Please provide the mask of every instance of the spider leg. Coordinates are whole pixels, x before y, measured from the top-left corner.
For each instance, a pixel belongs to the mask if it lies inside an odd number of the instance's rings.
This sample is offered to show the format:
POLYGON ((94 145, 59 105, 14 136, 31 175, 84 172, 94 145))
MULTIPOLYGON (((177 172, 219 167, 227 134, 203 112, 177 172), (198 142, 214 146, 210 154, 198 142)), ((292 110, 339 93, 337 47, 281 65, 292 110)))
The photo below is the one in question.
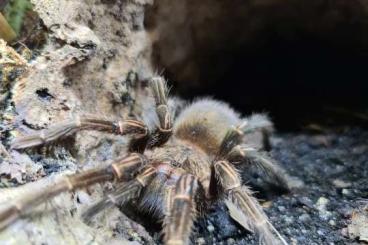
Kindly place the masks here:
POLYGON ((150 142, 150 146, 159 146, 167 142, 172 134, 172 117, 167 103, 168 91, 167 85, 165 80, 161 77, 155 77, 151 79, 151 88, 155 99, 156 107, 156 113, 158 117, 159 121, 159 125, 156 131, 153 136, 153 140, 154 141, 150 142))
POLYGON ((276 161, 269 157, 267 155, 265 152, 261 152, 251 147, 247 146, 243 144, 241 144, 234 147, 229 153, 227 158, 230 162, 237 163, 241 163, 245 162, 250 163, 250 166, 255 166, 257 170, 261 172, 266 179, 271 183, 273 183, 282 188, 286 190, 291 190, 290 182, 290 178, 286 172, 276 161))
POLYGON ((115 206, 120 206, 133 199, 138 198, 143 188, 147 186, 156 175, 156 170, 153 166, 148 166, 139 174, 132 180, 128 182, 122 183, 111 193, 107 195, 101 200, 89 207, 87 211, 83 213, 82 217, 84 221, 88 222, 92 217, 101 211, 110 207, 115 206))
POLYGON ((273 129, 273 124, 265 114, 260 114, 256 113, 244 119, 244 124, 241 126, 242 130, 245 134, 252 133, 256 131, 267 132, 271 132, 273 129))
POLYGON ((175 189, 171 192, 169 192, 170 197, 166 198, 168 207, 167 205, 164 221, 164 230, 165 236, 164 240, 166 245, 180 245, 189 244, 189 240, 194 218, 195 218, 195 202, 194 197, 197 191, 198 184, 198 180, 192 175, 188 174, 183 174, 180 178, 176 184, 175 189))
POLYGON ((262 140, 262 142, 259 142, 261 147, 267 150, 270 150, 269 136, 273 129, 273 125, 266 115, 262 114, 254 114, 246 118, 245 118, 241 124, 235 127, 230 128, 225 136, 222 141, 218 155, 218 157, 223 158, 232 150, 232 148, 248 139, 248 140, 254 138, 258 138, 262 140), (255 134, 262 134, 258 136, 255 134))
POLYGON ((243 124, 242 125, 235 127, 230 128, 227 132, 223 139, 219 148, 219 152, 217 153, 216 160, 221 160, 226 159, 226 158, 231 150, 236 146, 242 142, 242 138, 244 134, 242 130, 243 124))
POLYGON ((244 135, 251 134, 257 131, 263 132, 263 137, 266 138, 266 142, 268 139, 268 135, 270 131, 272 131, 273 126, 270 120, 265 115, 261 114, 254 114, 243 121, 240 125, 231 127, 227 132, 222 141, 220 147, 220 149, 217 155, 217 160, 226 158, 228 154, 232 151, 234 147, 244 142, 244 135))
POLYGON ((285 241, 269 221, 257 200, 252 195, 252 193, 248 187, 241 185, 241 181, 234 167, 228 161, 219 161, 214 164, 215 173, 217 178, 225 193, 228 202, 237 208, 239 212, 242 216, 236 220, 246 228, 251 230, 259 235, 261 244, 278 244, 280 243, 275 241, 280 241, 284 244, 288 244, 285 241), (274 234, 276 234, 279 239, 277 240, 274 234))
POLYGON ((22 149, 40 145, 46 144, 71 135, 81 130, 95 130, 104 132, 108 132, 113 134, 124 135, 133 135, 139 138, 144 137, 148 135, 148 128, 142 122, 135 120, 124 120, 116 122, 101 119, 82 117, 76 120, 67 121, 55 124, 48 128, 27 136, 17 138, 12 142, 11 149, 22 149))
POLYGON ((273 128, 273 123, 271 122, 266 114, 259 114, 257 113, 245 118, 245 122, 246 122, 244 126, 243 131, 247 136, 246 140, 247 139, 249 142, 256 143, 258 140, 259 147, 267 151, 271 151, 270 136, 271 132, 272 134, 273 128))
MULTIPOLYGON (((219 152, 217 156, 216 160, 227 160, 233 163, 240 163, 247 162, 256 167, 258 171, 261 171, 265 177, 270 181, 268 182, 274 183, 278 186, 286 190, 290 190, 289 182, 290 178, 287 174, 284 169, 279 166, 276 162, 266 155, 266 154, 259 151, 242 143, 242 138, 244 134, 244 127, 247 127, 247 124, 241 126, 230 128, 222 141, 219 152)), ((262 117, 258 116, 251 116, 255 119, 249 120, 258 122, 262 119, 267 120, 262 117)), ((263 123, 252 123, 250 124, 264 125, 268 125, 266 121, 263 123)))
POLYGON ((52 185, 44 186, 40 189, 36 189, 28 195, 19 197, 8 204, 2 209, 0 211, 0 230, 4 228, 19 218, 23 214, 30 210, 34 207, 63 192, 70 191, 90 186, 97 183, 116 180, 117 181, 122 181, 131 179, 134 175, 147 161, 146 157, 140 154, 133 153, 129 155, 113 162, 112 164, 102 168, 91 169, 80 173, 65 176, 61 176, 61 178, 56 180, 52 185))

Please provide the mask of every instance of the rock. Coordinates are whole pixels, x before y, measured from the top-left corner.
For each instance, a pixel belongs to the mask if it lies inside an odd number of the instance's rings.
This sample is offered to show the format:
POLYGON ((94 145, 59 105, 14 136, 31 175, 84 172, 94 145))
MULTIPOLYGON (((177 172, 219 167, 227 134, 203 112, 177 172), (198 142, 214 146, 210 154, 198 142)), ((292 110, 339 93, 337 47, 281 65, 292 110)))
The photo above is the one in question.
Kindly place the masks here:
POLYGON ((333 180, 333 184, 337 187, 340 188, 346 188, 351 186, 351 183, 350 182, 346 182, 342 180, 338 179, 334 179, 336 180, 333 180))
POLYGON ((196 239, 196 244, 198 245, 202 245, 206 244, 206 242, 204 238, 202 237, 200 237, 196 239))
POLYGON ((263 202, 261 205, 262 207, 267 209, 268 207, 269 209, 272 205, 272 201, 266 201, 267 202, 263 202))
POLYGON ((229 238, 227 241, 227 245, 232 245, 236 244, 234 239, 233 238, 229 238))
POLYGON ((214 226, 211 224, 207 226, 207 230, 211 233, 215 230, 214 226))
POLYGON ((329 223, 331 226, 336 226, 336 224, 335 220, 330 220, 329 223))
POLYGON ((346 196, 350 196, 351 192, 349 189, 344 189, 346 188, 342 189, 342 194, 346 196))
POLYGON ((285 212, 285 210, 286 210, 284 206, 279 206, 277 207, 280 212, 285 212))
POLYGON ((326 209, 326 208, 330 201, 326 198, 324 197, 320 197, 317 202, 315 206, 319 212, 319 216, 322 220, 326 221, 331 217, 332 213, 326 209))
POLYGON ((329 202, 329 200, 328 199, 324 197, 320 197, 317 201, 315 207, 316 205, 317 210, 321 211, 319 212, 324 212, 326 211, 326 207, 329 202))
POLYGON ((310 220, 311 220, 311 219, 310 215, 306 214, 302 214, 301 217, 300 215, 298 219, 302 222, 306 222, 310 220))

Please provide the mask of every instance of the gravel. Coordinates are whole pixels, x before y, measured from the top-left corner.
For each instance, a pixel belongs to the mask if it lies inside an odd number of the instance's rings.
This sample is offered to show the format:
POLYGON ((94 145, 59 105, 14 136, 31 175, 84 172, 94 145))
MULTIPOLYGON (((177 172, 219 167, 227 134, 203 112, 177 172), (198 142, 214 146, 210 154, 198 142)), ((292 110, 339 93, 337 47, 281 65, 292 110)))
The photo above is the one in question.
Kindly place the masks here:
MULTIPOLYGON (((359 244, 357 240, 350 239, 345 228, 350 224, 353 211, 362 207, 361 200, 368 199, 368 131, 360 128, 345 128, 337 130, 331 130, 318 135, 302 133, 287 133, 279 134, 272 140, 273 148, 271 152, 272 156, 279 161, 289 173, 304 182, 304 186, 301 190, 285 194, 273 193, 269 190, 258 190, 260 198, 271 201, 271 206, 265 209, 271 221, 281 234, 292 244, 359 244)), ((196 224, 196 231, 192 238, 195 242, 198 237, 205 238, 205 244, 258 244, 257 238, 240 227, 228 216, 225 205, 218 204, 213 211, 205 217, 199 219, 196 224), (210 232, 207 226, 208 223, 212 223, 215 230, 210 232)))

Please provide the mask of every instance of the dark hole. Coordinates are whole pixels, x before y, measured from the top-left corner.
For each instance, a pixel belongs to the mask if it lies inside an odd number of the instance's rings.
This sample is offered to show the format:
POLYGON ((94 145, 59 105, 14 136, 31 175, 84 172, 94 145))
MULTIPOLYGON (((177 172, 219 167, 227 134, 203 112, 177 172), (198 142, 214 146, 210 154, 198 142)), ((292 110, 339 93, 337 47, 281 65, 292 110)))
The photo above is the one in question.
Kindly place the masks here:
POLYGON ((42 88, 44 89, 40 89, 36 90, 36 93, 41 100, 49 101, 55 97, 49 93, 48 88, 42 88))
POLYGON ((284 40, 269 40, 268 44, 261 47, 247 47, 228 53, 214 54, 213 57, 208 57, 208 63, 201 67, 203 76, 211 76, 211 66, 216 67, 216 62, 224 60, 228 62, 226 71, 213 82, 205 86, 178 92, 186 98, 191 99, 199 96, 210 95, 229 103, 244 114, 255 112, 269 112, 271 117, 279 129, 286 130, 303 128, 309 124, 320 124, 324 126, 355 125, 368 125, 368 103, 367 63, 368 57, 367 52, 348 47, 336 47, 313 40, 299 39, 291 43, 284 40))
POLYGON ((148 29, 156 29, 160 34, 153 50, 153 58, 158 70, 163 70, 165 75, 174 85, 173 91, 188 99, 209 95, 227 102, 244 114, 255 112, 269 112, 278 129, 285 130, 300 129, 312 125, 323 127, 353 125, 368 126, 368 84, 367 80, 368 40, 367 23, 368 11, 364 11, 360 3, 349 1, 334 2, 322 1, 315 2, 275 1, 258 5, 245 1, 218 1, 206 7, 206 3, 190 1, 180 4, 156 4, 148 11, 146 25, 148 29), (186 21, 178 21, 187 17, 186 21))

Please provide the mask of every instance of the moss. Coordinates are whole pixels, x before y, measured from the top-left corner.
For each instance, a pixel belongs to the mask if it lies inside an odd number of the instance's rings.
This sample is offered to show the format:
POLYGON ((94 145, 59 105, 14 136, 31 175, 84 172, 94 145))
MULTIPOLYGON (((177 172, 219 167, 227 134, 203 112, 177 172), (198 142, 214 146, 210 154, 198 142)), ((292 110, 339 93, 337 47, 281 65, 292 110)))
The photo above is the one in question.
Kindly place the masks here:
POLYGON ((25 16, 26 12, 32 9, 32 6, 29 0, 11 0, 7 5, 4 10, 5 19, 6 18, 10 25, 16 33, 17 34, 19 34, 21 30, 23 24, 23 20, 25 16))

